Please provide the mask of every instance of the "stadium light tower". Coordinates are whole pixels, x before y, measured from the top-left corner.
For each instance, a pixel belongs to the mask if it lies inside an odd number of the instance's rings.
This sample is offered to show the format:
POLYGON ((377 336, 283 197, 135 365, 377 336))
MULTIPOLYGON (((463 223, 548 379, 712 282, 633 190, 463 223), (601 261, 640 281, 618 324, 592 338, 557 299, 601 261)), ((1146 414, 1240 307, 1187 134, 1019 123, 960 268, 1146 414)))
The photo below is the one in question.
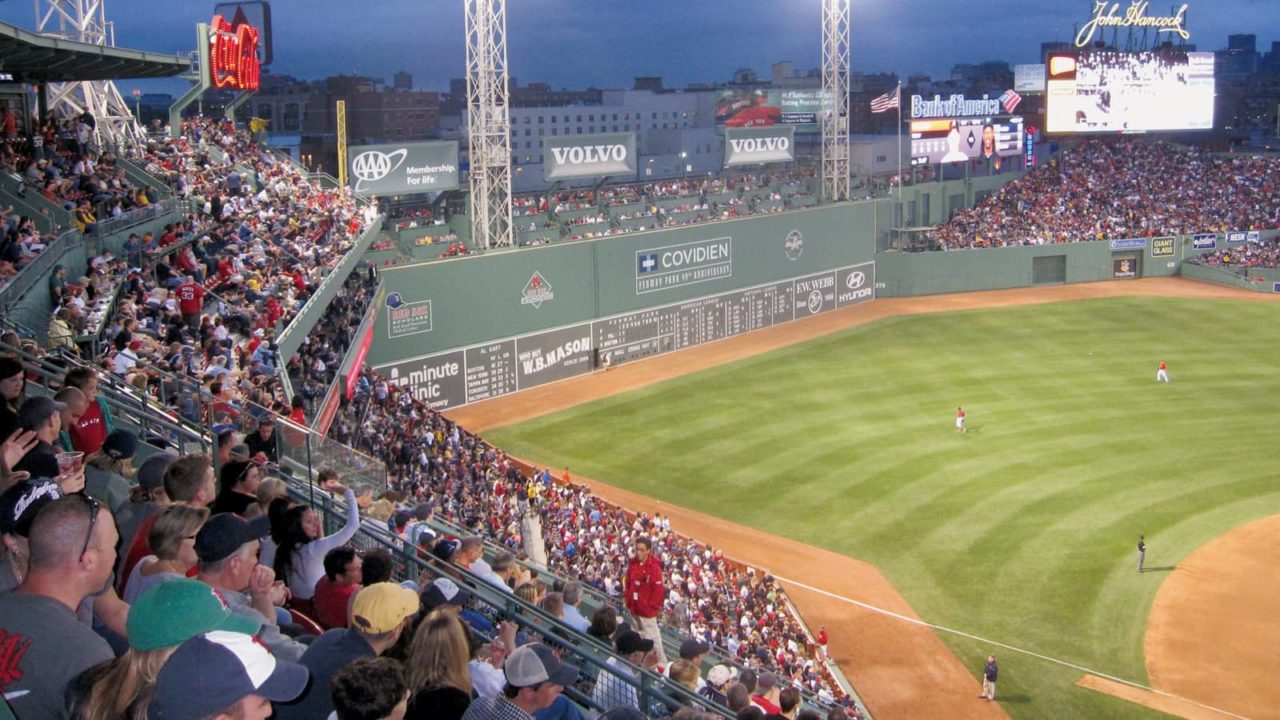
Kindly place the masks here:
POLYGON ((848 104, 850 65, 850 0, 822 0, 822 23, 823 55, 822 66, 824 95, 827 105, 822 114, 822 195, 825 202, 848 200, 850 183, 850 157, 848 104))
MULTIPOLYGON (((88 110, 94 117, 100 146, 117 146, 144 141, 144 132, 112 81, 80 81, 48 84, 49 111, 60 117, 77 116, 88 110)), ((41 35, 100 46, 115 47, 114 25, 105 20, 105 0, 35 0, 36 32, 41 35)))
POLYGON ((470 197, 472 242, 478 249, 512 245, 510 123, 509 116, 505 0, 464 0, 467 48, 468 141, 470 161, 470 197))

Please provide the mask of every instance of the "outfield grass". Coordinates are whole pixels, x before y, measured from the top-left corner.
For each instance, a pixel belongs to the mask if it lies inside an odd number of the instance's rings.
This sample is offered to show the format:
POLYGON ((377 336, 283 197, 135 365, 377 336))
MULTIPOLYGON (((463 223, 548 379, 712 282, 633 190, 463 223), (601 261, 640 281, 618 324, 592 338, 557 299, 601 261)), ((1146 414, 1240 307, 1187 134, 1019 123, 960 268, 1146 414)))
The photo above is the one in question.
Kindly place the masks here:
MULTIPOLYGON (((870 325, 488 433, 487 438, 511 452, 625 488, 876 563, 924 619, 1145 683, 1142 643, 1149 608, 1165 572, 1135 573, 1137 534, 1147 535, 1147 567, 1171 567, 1204 542, 1249 520, 1280 512, 1274 435, 1280 425, 1279 304, 1149 298, 1126 298, 900 318, 870 325), (968 411, 969 433, 953 432, 956 405, 968 411), (1172 384, 1154 382, 1158 360, 1168 360, 1172 384)), ((1081 673, 1003 652, 1000 692, 1014 718, 1151 718, 1164 716, 1072 685, 1081 673)), ((989 648, 942 633, 942 637, 975 673, 989 648)))

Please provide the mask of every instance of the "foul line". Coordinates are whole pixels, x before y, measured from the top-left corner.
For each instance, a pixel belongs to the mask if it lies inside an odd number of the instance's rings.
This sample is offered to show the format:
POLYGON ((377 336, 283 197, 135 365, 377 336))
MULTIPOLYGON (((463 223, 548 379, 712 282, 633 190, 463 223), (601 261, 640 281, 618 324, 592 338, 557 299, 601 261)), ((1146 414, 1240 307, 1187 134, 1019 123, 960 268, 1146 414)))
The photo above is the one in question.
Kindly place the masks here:
POLYGON ((1183 702, 1239 720, 1251 720, 1247 717, 1229 711, 1135 682, 1104 673, 1073 663, 955 629, 931 623, 833 593, 825 590, 775 574, 775 579, 845 603, 857 606, 869 611, 929 629, 947 633, 1039 659, 1172 699, 1183 702))

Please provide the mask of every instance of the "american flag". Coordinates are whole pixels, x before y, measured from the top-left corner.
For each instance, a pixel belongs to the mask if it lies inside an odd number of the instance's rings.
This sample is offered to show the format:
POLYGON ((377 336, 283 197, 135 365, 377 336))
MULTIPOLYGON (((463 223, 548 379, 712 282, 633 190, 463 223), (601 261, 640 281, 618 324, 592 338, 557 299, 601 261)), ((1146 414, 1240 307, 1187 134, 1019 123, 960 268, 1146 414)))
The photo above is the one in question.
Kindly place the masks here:
POLYGON ((1021 101, 1022 97, 1011 88, 999 97, 1002 106, 1007 113, 1012 113, 1021 101))
POLYGON ((871 113, 879 113, 900 108, 900 88, 895 88, 894 90, 877 97, 870 102, 871 113))

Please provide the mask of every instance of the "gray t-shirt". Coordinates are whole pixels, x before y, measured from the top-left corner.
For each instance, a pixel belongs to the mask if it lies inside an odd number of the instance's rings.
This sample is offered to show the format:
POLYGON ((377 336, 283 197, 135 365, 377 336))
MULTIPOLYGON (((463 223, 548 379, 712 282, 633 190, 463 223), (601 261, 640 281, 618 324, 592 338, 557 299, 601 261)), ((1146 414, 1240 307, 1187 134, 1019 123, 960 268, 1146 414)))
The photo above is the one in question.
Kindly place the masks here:
POLYGON ((79 621, 69 608, 50 597, 20 592, 11 592, 0 595, 0 656, 0 687, 18 720, 45 720, 67 718, 65 691, 70 681, 86 669, 114 657, 110 647, 105 640, 79 621))
POLYGON ((121 508, 129 502, 130 492, 130 485, 128 480, 113 472, 86 465, 85 469, 85 492, 94 498, 106 504, 113 514, 117 514, 121 508))

